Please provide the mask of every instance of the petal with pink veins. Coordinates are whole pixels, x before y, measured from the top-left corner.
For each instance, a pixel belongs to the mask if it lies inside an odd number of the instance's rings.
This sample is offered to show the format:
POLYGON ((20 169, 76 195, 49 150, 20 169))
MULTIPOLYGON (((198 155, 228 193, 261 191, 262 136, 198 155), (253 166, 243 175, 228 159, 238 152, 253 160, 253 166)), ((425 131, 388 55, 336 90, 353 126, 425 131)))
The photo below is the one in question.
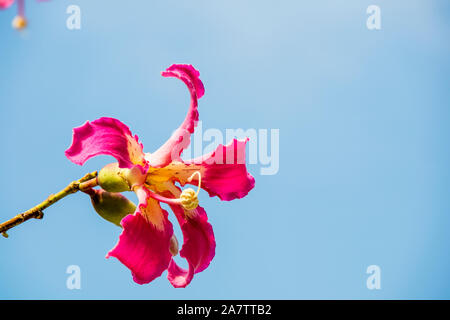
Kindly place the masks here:
POLYGON ((170 241, 173 234, 173 229, 172 225, 168 219, 168 213, 160 207, 159 202, 149 197, 144 187, 141 187, 137 193, 139 200, 138 208, 134 214, 126 216, 121 222, 123 230, 118 242, 114 248, 108 253, 106 257, 115 257, 131 270, 135 282, 139 284, 145 284, 150 282, 161 275, 168 267, 172 256, 169 251, 170 241))
POLYGON ((148 154, 148 159, 152 167, 163 167, 169 164, 173 160, 178 160, 183 150, 189 146, 190 142, 190 136, 193 132, 199 118, 198 107, 198 101, 204 94, 204 87, 202 82, 199 77, 200 73, 191 65, 174 64, 163 72, 162 71, 162 76, 167 77, 175 77, 183 81, 189 89, 191 100, 190 106, 187 114, 183 122, 167 141, 158 150, 151 154, 148 154))
POLYGON ((90 158, 99 155, 110 155, 117 159, 121 168, 129 168, 138 165, 144 168, 147 163, 144 156, 142 144, 138 142, 138 137, 133 135, 127 126, 117 119, 111 118, 103 117, 91 122, 87 121, 84 125, 73 129, 73 138, 72 145, 67 149, 65 153, 68 159, 77 164, 82 165, 90 158))

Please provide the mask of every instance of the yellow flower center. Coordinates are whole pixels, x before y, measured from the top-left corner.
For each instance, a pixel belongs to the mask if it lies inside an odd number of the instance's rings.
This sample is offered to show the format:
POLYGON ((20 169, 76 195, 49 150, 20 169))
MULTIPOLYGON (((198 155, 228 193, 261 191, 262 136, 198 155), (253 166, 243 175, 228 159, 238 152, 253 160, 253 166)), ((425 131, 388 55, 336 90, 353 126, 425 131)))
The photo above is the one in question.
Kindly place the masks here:
POLYGON ((183 190, 180 196, 181 204, 185 210, 192 210, 196 209, 199 203, 199 201, 196 193, 193 189, 189 188, 183 190))
POLYGON ((184 209, 189 211, 193 210, 197 208, 199 203, 198 196, 199 190, 200 192, 201 182, 201 175, 199 171, 195 171, 186 181, 191 182, 195 175, 198 175, 198 188, 196 192, 193 189, 189 188, 183 190, 180 196, 180 202, 184 209))

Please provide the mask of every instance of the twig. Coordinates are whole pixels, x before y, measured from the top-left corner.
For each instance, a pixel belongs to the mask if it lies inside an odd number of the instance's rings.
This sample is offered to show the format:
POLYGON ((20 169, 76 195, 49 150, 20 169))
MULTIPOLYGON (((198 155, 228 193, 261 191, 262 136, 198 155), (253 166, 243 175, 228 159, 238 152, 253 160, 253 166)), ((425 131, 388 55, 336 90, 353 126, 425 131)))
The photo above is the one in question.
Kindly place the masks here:
POLYGON ((65 188, 59 192, 55 194, 49 196, 46 200, 34 207, 20 214, 5 222, 0 224, 0 232, 6 239, 8 236, 7 231, 12 228, 19 225, 24 222, 32 218, 39 219, 43 219, 43 210, 65 197, 78 191, 85 191, 97 185, 97 172, 87 173, 83 178, 72 182, 65 188))

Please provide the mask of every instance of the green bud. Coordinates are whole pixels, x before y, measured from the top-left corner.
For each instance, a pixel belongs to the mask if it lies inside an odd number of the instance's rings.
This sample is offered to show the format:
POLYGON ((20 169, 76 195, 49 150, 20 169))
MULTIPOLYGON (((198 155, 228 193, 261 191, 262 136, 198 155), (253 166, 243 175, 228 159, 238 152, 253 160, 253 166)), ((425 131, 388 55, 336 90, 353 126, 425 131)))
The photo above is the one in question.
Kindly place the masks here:
POLYGON ((118 163, 111 163, 102 168, 98 174, 97 181, 100 187, 109 192, 118 192, 129 191, 131 190, 125 174, 126 173, 124 169, 119 168, 118 163))
POLYGON ((116 193, 108 192, 101 189, 97 190, 92 188, 91 200, 94 208, 99 215, 106 220, 111 222, 120 227, 120 222, 126 215, 134 213, 136 209, 135 204, 120 193, 116 193))

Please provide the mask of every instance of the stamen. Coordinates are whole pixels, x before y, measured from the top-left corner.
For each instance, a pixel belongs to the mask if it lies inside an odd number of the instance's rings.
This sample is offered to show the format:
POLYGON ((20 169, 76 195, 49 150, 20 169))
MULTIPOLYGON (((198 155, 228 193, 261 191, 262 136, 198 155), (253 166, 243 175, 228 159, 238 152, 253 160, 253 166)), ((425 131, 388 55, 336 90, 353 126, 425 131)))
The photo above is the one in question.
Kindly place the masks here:
POLYGON ((17 1, 18 11, 18 15, 24 17, 25 13, 25 7, 24 0, 19 0, 17 1))
POLYGON ((190 211, 196 209, 199 203, 198 198, 194 190, 190 188, 184 189, 179 199, 181 200, 181 204, 183 208, 190 211))
POLYGON ((161 202, 169 204, 175 204, 180 205, 186 210, 190 211, 196 209, 199 203, 198 196, 201 186, 201 175, 199 171, 196 171, 187 179, 188 183, 192 181, 195 175, 198 175, 198 188, 196 192, 193 189, 189 188, 183 190, 179 198, 174 199, 161 196, 161 195, 157 194, 150 190, 148 190, 151 197, 161 202))

